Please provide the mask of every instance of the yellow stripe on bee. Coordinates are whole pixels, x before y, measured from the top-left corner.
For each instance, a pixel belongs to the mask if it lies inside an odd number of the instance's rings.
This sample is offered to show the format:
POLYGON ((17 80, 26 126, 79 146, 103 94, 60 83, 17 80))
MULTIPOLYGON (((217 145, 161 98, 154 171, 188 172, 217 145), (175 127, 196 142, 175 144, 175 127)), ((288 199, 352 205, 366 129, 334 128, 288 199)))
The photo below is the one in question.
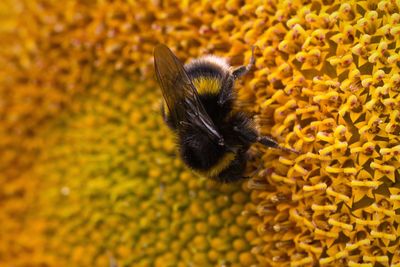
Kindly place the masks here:
POLYGON ((219 175, 224 169, 226 169, 235 158, 235 154, 233 153, 226 153, 218 162, 218 163, 208 170, 202 171, 197 171, 201 174, 208 177, 215 177, 219 175))
POLYGON ((215 94, 219 93, 221 86, 221 82, 219 79, 212 77, 198 77, 192 81, 198 92, 200 94, 208 93, 215 94))

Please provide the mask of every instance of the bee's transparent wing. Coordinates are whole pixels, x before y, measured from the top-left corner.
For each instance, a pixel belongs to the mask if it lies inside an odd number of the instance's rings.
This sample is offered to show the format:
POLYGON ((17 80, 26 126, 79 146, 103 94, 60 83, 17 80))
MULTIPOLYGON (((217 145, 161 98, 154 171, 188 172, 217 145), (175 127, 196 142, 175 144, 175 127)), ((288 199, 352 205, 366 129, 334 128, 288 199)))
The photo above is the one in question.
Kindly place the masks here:
POLYGON ((155 47, 154 54, 154 61, 157 78, 161 88, 163 96, 168 107, 173 122, 178 129, 185 125, 189 125, 200 128, 203 131, 213 140, 214 140, 223 146, 223 138, 218 132, 213 122, 207 113, 199 98, 197 91, 187 74, 182 64, 167 46, 160 44, 155 47))

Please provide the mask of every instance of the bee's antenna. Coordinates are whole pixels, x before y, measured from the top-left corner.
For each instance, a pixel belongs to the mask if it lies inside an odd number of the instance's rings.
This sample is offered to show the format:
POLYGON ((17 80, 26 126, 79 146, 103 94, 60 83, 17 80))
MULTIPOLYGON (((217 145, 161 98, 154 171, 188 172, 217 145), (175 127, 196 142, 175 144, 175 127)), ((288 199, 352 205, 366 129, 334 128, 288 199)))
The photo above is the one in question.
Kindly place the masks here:
MULTIPOLYGON (((261 152, 253 147, 249 147, 251 148, 247 151, 246 156, 248 160, 252 160, 253 161, 258 158, 259 159, 261 159, 262 155, 261 152)), ((260 172, 260 171, 264 166, 261 161, 261 163, 257 165, 256 169, 251 172, 249 176, 246 176, 242 178, 249 179, 247 178, 252 178, 260 172)))
POLYGON ((277 146, 279 147, 275 147, 277 148, 287 152, 294 153, 299 155, 300 153, 299 151, 294 149, 281 146, 277 146))

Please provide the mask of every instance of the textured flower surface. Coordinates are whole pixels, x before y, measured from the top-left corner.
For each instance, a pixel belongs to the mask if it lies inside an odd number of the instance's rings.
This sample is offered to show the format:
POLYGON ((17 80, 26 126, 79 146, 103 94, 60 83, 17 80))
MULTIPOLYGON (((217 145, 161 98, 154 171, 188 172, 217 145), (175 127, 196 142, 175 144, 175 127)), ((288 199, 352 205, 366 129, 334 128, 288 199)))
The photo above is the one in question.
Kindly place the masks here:
POLYGON ((5 0, 0 3, 0 221, 0 264, 6 266, 112 266, 115 262, 120 266, 400 266, 400 3, 394 0, 370 1, 242 1, 238 0, 196 1, 68 1, 62 4, 58 1, 5 0), (178 159, 172 135, 163 124, 159 114, 160 93, 155 83, 152 62, 152 48, 159 42, 167 44, 184 61, 209 52, 228 58, 233 66, 248 63, 251 45, 257 45, 255 70, 237 84, 239 107, 253 115, 261 133, 272 136, 281 143, 301 151, 300 156, 256 146, 257 154, 249 163, 249 172, 259 169, 250 180, 234 185, 217 185, 188 171, 178 159))

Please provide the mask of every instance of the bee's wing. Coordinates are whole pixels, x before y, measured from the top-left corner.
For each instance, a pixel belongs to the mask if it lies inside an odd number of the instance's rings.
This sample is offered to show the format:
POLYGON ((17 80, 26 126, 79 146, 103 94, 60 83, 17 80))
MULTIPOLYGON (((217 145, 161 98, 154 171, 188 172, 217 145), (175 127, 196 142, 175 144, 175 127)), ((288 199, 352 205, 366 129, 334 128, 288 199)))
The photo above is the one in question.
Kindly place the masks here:
POLYGON ((174 124, 179 128, 184 125, 189 125, 197 127, 203 131, 212 139, 223 145, 223 139, 217 130, 213 122, 207 113, 199 98, 197 91, 187 74, 182 64, 167 46, 160 44, 155 47, 154 54, 154 60, 156 73, 162 92, 164 98, 167 105, 174 124))

